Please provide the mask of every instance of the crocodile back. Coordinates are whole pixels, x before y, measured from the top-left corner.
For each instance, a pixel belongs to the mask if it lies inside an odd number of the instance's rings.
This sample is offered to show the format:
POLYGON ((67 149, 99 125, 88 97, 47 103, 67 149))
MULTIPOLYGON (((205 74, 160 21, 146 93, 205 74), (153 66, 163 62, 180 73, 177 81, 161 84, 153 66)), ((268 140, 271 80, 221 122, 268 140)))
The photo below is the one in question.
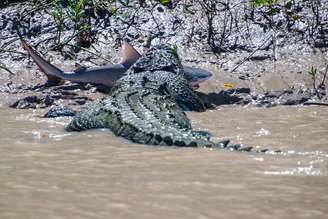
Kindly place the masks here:
POLYGON ((121 87, 117 87, 110 95, 98 103, 82 111, 76 115, 66 129, 69 131, 80 131, 92 128, 109 128, 115 135, 123 137, 134 142, 143 144, 175 146, 204 147, 210 147, 214 145, 207 137, 193 131, 188 118, 185 113, 171 95, 167 87, 154 81, 147 80, 139 84, 139 81, 127 87, 123 82, 121 87))
POLYGON ((185 78, 180 61, 177 56, 169 47, 160 46, 152 49, 143 57, 135 63, 125 75, 120 79, 116 83, 108 97, 77 114, 66 128, 69 131, 79 131, 94 128, 109 128, 113 133, 138 143, 157 145, 194 146, 213 146, 213 143, 209 141, 208 137, 193 131, 188 118, 183 110, 189 110, 204 111, 204 106, 185 78))

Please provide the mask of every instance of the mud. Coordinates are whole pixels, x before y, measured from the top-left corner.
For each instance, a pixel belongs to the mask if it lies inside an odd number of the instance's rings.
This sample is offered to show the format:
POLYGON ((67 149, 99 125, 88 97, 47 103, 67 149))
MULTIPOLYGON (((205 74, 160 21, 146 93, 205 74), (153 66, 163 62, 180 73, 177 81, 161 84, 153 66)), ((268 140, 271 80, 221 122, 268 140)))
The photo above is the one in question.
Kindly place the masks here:
MULTIPOLYGON (((0 101, 3 105, 10 105, 18 99, 27 96, 33 96, 41 90, 32 88, 45 83, 45 77, 26 55, 19 42, 17 31, 38 51, 47 59, 57 66, 66 70, 71 70, 76 63, 88 66, 97 66, 119 61, 120 39, 129 40, 142 54, 149 46, 161 43, 176 45, 183 63, 207 69, 214 74, 213 78, 201 87, 200 92, 209 105, 213 107, 223 104, 237 104, 254 103, 258 105, 300 104, 310 101, 317 102, 326 102, 326 85, 319 92, 313 89, 313 81, 308 74, 309 70, 312 66, 318 70, 316 81, 317 86, 322 82, 326 68, 328 55, 326 46, 328 13, 321 13, 317 16, 312 10, 308 2, 299 2, 276 14, 272 17, 270 22, 263 18, 267 7, 251 8, 242 1, 234 1, 231 6, 232 15, 231 21, 237 21, 230 28, 224 41, 220 46, 220 53, 213 53, 216 49, 207 42, 208 32, 205 15, 201 13, 202 5, 195 4, 190 10, 194 12, 193 16, 184 11, 184 4, 179 1, 168 7, 149 2, 141 7, 136 0, 132 8, 120 7, 115 3, 118 8, 115 15, 109 15, 106 10, 101 13, 92 14, 91 21, 93 42, 90 48, 77 47, 77 41, 72 38, 74 34, 74 25, 70 19, 66 18, 64 22, 65 26, 61 36, 62 47, 58 49, 55 44, 55 39, 57 32, 56 22, 51 15, 51 5, 38 6, 28 2, 8 5, 0 10, 0 25, 1 29, 0 38, 0 65, 4 68, 0 68, 0 92, 3 94, 0 101), (297 13, 302 18, 291 22, 286 14, 297 13), (243 15, 248 16, 253 13, 255 17, 244 20, 237 18, 243 15), (236 89, 250 89, 249 94, 235 92, 236 89), (223 85, 227 83, 231 84, 233 89, 229 90, 223 85), (310 23, 316 15, 317 23, 311 26, 310 23), (133 21, 133 25, 128 25, 129 21, 133 21), (245 6, 247 10, 243 10, 241 6, 245 6), (280 101, 281 97, 288 100, 280 101), (238 25, 238 31, 234 30, 238 25)), ((58 98, 54 101, 56 106, 58 99, 65 102, 69 99, 73 99, 69 105, 78 105, 87 103, 89 99, 95 99, 99 97, 82 86, 72 90, 76 93, 67 95, 56 88, 47 88, 48 92, 42 94, 57 93, 58 98)), ((222 30, 225 19, 224 14, 214 14, 213 27, 218 33, 222 30)), ((214 45, 219 45, 220 39, 220 33, 213 37, 214 45)), ((318 10, 323 11, 327 10, 328 5, 323 3, 318 5, 318 10)), ((35 104, 31 104, 33 109, 35 104)))

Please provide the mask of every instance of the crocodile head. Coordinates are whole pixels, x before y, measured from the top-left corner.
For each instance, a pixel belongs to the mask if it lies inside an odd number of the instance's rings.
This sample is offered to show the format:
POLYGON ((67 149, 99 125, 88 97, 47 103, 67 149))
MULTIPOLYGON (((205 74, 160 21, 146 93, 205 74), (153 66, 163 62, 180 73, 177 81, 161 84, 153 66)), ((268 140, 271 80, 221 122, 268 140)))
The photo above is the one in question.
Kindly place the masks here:
POLYGON ((213 75, 211 73, 203 69, 187 66, 182 66, 180 60, 176 51, 170 47, 163 45, 159 45, 149 49, 147 53, 143 56, 134 64, 132 68, 134 73, 145 71, 154 71, 161 70, 168 71, 183 75, 190 83, 194 90, 199 88, 199 84, 208 79, 213 75))
POLYGON ((151 71, 158 71, 160 70, 173 72, 179 74, 184 74, 183 68, 181 64, 180 60, 178 56, 170 47, 163 45, 159 45, 151 48, 140 58, 137 61, 132 67, 133 72, 138 73, 136 72, 151 71))

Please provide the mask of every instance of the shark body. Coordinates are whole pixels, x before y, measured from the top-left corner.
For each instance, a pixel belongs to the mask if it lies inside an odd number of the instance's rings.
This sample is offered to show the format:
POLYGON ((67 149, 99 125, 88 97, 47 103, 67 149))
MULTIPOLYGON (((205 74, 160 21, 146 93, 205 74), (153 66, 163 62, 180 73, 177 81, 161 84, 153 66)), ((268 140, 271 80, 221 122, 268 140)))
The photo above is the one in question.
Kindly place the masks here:
MULTIPOLYGON (((69 72, 64 71, 49 63, 34 50, 25 40, 21 38, 21 42, 23 47, 28 53, 34 62, 39 68, 48 78, 48 83, 53 84, 59 84, 64 81, 68 81, 80 83, 86 83, 99 84, 108 87, 112 87, 117 80, 121 78, 124 74, 141 56, 139 52, 131 45, 125 41, 123 41, 122 52, 122 60, 120 63, 107 65, 98 67, 91 67, 87 68, 82 66, 73 71, 69 72)), ((194 89, 199 88, 199 84, 204 81, 210 78, 212 74, 206 70, 189 66, 183 66, 184 71, 187 79, 190 83, 194 89)))

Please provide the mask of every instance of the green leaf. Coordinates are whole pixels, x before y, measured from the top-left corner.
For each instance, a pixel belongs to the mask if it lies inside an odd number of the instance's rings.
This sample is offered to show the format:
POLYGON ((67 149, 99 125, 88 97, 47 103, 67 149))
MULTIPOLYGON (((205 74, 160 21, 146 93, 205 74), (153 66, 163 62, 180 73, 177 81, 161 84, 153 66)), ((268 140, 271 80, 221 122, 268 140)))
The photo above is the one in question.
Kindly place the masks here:
POLYGON ((269 6, 271 6, 277 3, 279 0, 251 0, 252 5, 256 7, 269 6))
POLYGON ((287 9, 291 9, 292 5, 293 5, 292 1, 289 1, 283 6, 287 9))
POLYGON ((311 80, 315 80, 317 73, 317 69, 312 66, 308 72, 309 76, 313 79, 311 80))
POLYGON ((110 11, 110 16, 111 16, 117 13, 118 9, 119 8, 111 7, 110 6, 109 13, 110 11))
POLYGON ((178 57, 179 57, 178 54, 178 48, 176 44, 175 44, 171 46, 171 49, 174 54, 178 57))
POLYGON ((301 16, 297 14, 293 14, 292 16, 292 20, 296 21, 299 20, 300 20, 301 16))
POLYGON ((189 13, 193 15, 194 14, 196 13, 190 8, 194 5, 188 4, 190 5, 187 4, 185 5, 184 6, 183 10, 185 13, 189 13))
POLYGON ((171 0, 159 0, 160 3, 165 6, 168 6, 172 3, 171 0))
POLYGON ((266 13, 271 16, 278 14, 280 11, 280 9, 276 8, 272 8, 266 13))
POLYGON ((122 16, 124 19, 128 19, 130 16, 129 12, 124 12, 122 15, 122 16))

